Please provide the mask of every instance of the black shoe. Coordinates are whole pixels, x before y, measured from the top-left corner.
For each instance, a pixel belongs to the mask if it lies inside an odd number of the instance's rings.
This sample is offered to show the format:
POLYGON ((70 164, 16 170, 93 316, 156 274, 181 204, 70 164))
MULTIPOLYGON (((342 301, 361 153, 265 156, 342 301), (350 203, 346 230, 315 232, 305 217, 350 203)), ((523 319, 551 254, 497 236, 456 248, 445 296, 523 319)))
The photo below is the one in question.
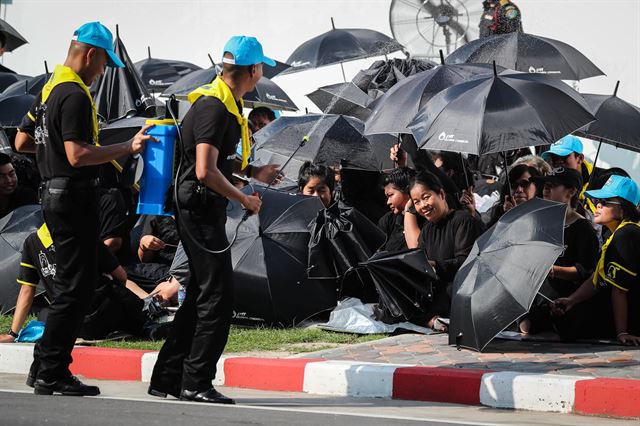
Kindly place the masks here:
POLYGON ((212 387, 211 389, 201 392, 195 391, 183 390, 180 396, 180 400, 189 401, 209 403, 226 404, 235 404, 234 400, 221 394, 212 387))
POLYGON ((37 379, 34 384, 34 393, 38 395, 51 395, 55 392, 70 396, 96 396, 100 394, 100 389, 96 386, 92 386, 84 384, 74 376, 70 376, 70 377, 51 382, 47 382, 41 379, 37 379))
POLYGON ((36 382, 36 377, 30 373, 29 373, 26 380, 26 385, 32 388, 34 388, 35 380, 36 382))
POLYGON ((157 386, 150 384, 148 388, 148 394, 154 396, 164 398, 168 395, 170 395, 180 400, 181 393, 179 388, 171 390, 163 388, 164 387, 157 386))

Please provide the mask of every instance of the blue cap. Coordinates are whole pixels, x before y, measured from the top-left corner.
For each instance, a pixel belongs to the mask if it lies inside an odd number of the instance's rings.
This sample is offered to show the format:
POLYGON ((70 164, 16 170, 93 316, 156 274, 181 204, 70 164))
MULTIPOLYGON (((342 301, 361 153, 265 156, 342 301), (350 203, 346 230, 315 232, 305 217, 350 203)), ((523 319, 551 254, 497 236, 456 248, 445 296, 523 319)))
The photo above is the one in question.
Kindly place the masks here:
POLYGON ((261 63, 271 66, 275 66, 276 62, 272 59, 264 56, 262 45, 260 43, 255 37, 241 36, 232 36, 224 46, 222 62, 228 64, 244 66, 253 65, 261 63), (224 57, 224 53, 228 52, 232 54, 234 58, 228 58, 224 57))
POLYGON ((112 33, 103 25, 99 22, 91 22, 83 25, 74 32, 74 41, 81 42, 96 47, 104 49, 108 56, 108 66, 113 67, 121 68, 125 67, 124 63, 120 60, 113 50, 113 40, 112 33))
POLYGON ((611 175, 607 181, 601 189, 586 191, 584 194, 591 198, 600 199, 616 198, 617 197, 622 198, 630 202, 636 206, 640 203, 640 192, 638 187, 634 180, 628 177, 616 175, 611 175))
POLYGON ((546 161, 549 155, 553 154, 562 157, 568 156, 572 153, 581 154, 583 153, 583 145, 581 141, 575 136, 571 135, 567 135, 562 138, 558 141, 551 145, 550 149, 542 154, 542 158, 546 161))

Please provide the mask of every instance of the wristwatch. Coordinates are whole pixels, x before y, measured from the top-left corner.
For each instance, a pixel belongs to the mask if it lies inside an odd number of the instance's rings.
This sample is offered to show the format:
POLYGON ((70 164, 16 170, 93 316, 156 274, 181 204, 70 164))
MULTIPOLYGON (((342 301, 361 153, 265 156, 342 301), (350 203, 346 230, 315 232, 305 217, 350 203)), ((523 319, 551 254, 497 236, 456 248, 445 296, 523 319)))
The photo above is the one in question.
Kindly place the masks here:
POLYGON ((7 334, 13 337, 15 338, 13 339, 17 339, 18 337, 18 333, 13 332, 12 328, 11 330, 10 328, 7 334))

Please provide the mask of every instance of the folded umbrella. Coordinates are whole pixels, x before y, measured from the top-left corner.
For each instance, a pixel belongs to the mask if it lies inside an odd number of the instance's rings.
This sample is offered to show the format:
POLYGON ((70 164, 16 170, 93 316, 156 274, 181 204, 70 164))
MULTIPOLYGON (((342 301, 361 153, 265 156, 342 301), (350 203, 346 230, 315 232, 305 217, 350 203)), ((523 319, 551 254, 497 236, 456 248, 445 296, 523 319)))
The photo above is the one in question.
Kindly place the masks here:
POLYGON ((464 63, 495 63, 506 68, 524 72, 545 74, 562 80, 579 80, 605 74, 577 49, 560 41, 531 34, 514 32, 509 34, 494 35, 474 40, 458 48, 447 57, 446 62, 451 64, 464 63))
POLYGON ((323 207, 318 198, 292 194, 271 189, 264 191, 264 187, 249 185, 242 190, 246 195, 256 191, 262 195, 263 206, 259 213, 241 222, 245 212, 239 203, 232 201, 227 210, 227 234, 230 240, 238 227, 238 236, 231 249, 231 255, 234 274, 234 303, 235 321, 256 324, 292 326, 317 313, 334 307, 337 301, 337 284, 322 280, 315 280, 306 278, 307 260, 307 248, 310 237, 308 225, 323 207))
POLYGON ((321 87, 315 91, 306 95, 320 110, 323 114, 340 114, 354 117, 365 121, 372 111, 367 106, 374 100, 352 83, 348 82, 346 83, 339 83, 321 87))
POLYGON ((148 47, 148 57, 134 64, 136 70, 140 76, 147 90, 160 92, 170 86, 178 80, 192 72, 203 68, 188 62, 176 60, 153 58, 151 56, 150 47, 148 47))
POLYGON ((30 94, 20 94, 22 95, 6 96, 0 96, 0 126, 5 127, 17 127, 20 125, 22 120, 29 110, 35 101, 36 97, 30 94))
POLYGON ((566 204, 535 198, 514 208, 503 215, 496 224, 477 239, 468 257, 454 278, 449 333, 449 343, 479 351, 483 350, 490 341, 510 324, 528 311, 551 267, 564 249, 564 229, 566 204))
POLYGON ((4 51, 10 52, 23 45, 29 42, 18 32, 18 31, 4 20, 0 19, 0 33, 2 33, 6 39, 4 47, 4 51))
POLYGON ((310 226, 311 234, 308 252, 308 268, 307 272, 309 278, 332 279, 343 277, 348 270, 369 259, 385 241, 386 237, 381 230, 361 213, 354 208, 343 205, 338 202, 319 212, 310 226))
POLYGON ((477 155, 500 152, 532 146, 551 144, 568 134, 586 125, 595 119, 581 95, 561 81, 544 75, 504 71, 499 74, 495 68, 493 74, 474 78, 441 91, 428 101, 409 126, 419 146, 428 149, 468 153, 477 155))

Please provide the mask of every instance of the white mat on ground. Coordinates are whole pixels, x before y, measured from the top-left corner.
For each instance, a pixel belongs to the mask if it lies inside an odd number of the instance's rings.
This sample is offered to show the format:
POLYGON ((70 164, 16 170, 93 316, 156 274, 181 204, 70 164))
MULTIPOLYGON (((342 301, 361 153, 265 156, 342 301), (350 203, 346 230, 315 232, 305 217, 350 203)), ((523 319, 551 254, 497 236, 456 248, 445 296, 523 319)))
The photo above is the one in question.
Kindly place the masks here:
POLYGON ((318 327, 327 330, 360 334, 368 334, 391 333, 398 329, 408 330, 423 334, 431 334, 435 332, 429 328, 419 326, 409 322, 405 322, 394 324, 387 324, 375 319, 373 315, 373 304, 363 304, 358 298, 347 298, 337 304, 335 309, 331 312, 329 321, 324 324, 319 324, 318 327))

